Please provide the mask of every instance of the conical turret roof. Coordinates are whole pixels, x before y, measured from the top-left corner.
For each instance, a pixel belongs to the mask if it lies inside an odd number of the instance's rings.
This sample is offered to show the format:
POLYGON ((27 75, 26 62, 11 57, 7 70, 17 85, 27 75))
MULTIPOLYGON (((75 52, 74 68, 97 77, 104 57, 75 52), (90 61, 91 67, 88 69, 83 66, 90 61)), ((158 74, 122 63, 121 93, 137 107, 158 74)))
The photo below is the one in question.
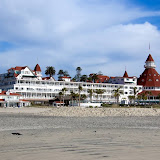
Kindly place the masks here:
POLYGON ((41 72, 41 68, 40 68, 39 64, 37 64, 34 69, 35 73, 36 71, 41 72))
POLYGON ((147 58, 144 72, 142 73, 138 79, 137 84, 139 85, 143 85, 145 87, 160 87, 160 76, 158 72, 156 71, 154 61, 150 53, 148 57, 149 58, 147 58))
POLYGON ((152 58, 151 54, 149 54, 147 59, 146 62, 148 62, 149 60, 149 62, 153 61, 154 62, 153 58, 152 58))
POLYGON ((123 76, 124 78, 128 78, 128 74, 126 70, 123 76))

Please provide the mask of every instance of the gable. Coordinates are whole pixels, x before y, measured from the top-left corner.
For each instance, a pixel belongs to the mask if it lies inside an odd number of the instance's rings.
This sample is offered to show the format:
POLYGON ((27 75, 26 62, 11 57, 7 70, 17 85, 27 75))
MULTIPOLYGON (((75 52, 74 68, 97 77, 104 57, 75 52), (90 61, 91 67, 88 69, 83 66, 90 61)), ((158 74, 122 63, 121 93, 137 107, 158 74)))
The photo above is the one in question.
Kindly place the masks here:
POLYGON ((35 76, 35 75, 32 70, 28 67, 25 67, 25 68, 21 70, 21 75, 24 76, 35 76))

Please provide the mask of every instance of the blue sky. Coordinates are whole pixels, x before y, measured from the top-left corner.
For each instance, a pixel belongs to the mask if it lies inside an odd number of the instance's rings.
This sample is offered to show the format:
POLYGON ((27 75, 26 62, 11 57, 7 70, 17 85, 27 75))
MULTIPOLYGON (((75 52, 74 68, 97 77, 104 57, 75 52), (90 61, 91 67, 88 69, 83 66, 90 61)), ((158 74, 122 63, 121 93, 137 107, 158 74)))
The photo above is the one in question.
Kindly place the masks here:
POLYGON ((74 76, 76 67, 80 66, 82 69, 82 74, 96 73, 100 71, 104 74, 110 76, 119 76, 123 75, 126 66, 129 75, 138 77, 144 69, 144 63, 149 53, 150 52, 155 60, 157 67, 157 71, 160 72, 160 58, 159 54, 160 50, 160 0, 106 0, 36 0, 32 1, 22 0, 16 0, 12 1, 6 0, 0 0, 0 57, 1 61, 0 66, 0 72, 4 73, 8 68, 16 66, 28 66, 33 69, 36 64, 39 63, 44 73, 46 66, 54 66, 57 72, 60 69, 68 70, 71 76, 74 76), (148 49, 149 43, 151 44, 151 50, 148 49))

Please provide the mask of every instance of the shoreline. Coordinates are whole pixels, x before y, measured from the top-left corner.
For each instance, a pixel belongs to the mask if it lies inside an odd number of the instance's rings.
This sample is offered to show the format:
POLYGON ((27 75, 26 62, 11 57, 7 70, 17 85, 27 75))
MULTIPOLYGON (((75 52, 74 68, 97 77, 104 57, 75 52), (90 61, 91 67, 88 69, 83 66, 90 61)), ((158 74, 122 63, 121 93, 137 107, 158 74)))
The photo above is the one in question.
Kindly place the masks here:
POLYGON ((119 116, 123 117, 140 116, 160 116, 160 109, 154 108, 92 108, 74 107, 69 107, 51 108, 47 108, 29 107, 25 107, 21 108, 0 108, 0 114, 24 114, 35 115, 44 116, 63 117, 112 117, 110 116, 114 117, 119 116))

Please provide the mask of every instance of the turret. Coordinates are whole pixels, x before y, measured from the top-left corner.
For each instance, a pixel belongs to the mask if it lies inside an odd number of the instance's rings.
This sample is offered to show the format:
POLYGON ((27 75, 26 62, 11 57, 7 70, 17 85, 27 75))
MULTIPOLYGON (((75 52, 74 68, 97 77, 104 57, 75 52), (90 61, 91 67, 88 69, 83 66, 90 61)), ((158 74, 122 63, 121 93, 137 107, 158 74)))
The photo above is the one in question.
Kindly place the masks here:
POLYGON ((128 78, 128 74, 126 70, 123 76, 124 78, 128 78))
POLYGON ((34 69, 35 74, 40 77, 42 76, 41 72, 41 68, 40 68, 39 64, 37 64, 34 69))
POLYGON ((156 68, 155 62, 154 61, 150 53, 149 55, 145 63, 146 63, 144 67, 148 69, 149 68, 156 68))

